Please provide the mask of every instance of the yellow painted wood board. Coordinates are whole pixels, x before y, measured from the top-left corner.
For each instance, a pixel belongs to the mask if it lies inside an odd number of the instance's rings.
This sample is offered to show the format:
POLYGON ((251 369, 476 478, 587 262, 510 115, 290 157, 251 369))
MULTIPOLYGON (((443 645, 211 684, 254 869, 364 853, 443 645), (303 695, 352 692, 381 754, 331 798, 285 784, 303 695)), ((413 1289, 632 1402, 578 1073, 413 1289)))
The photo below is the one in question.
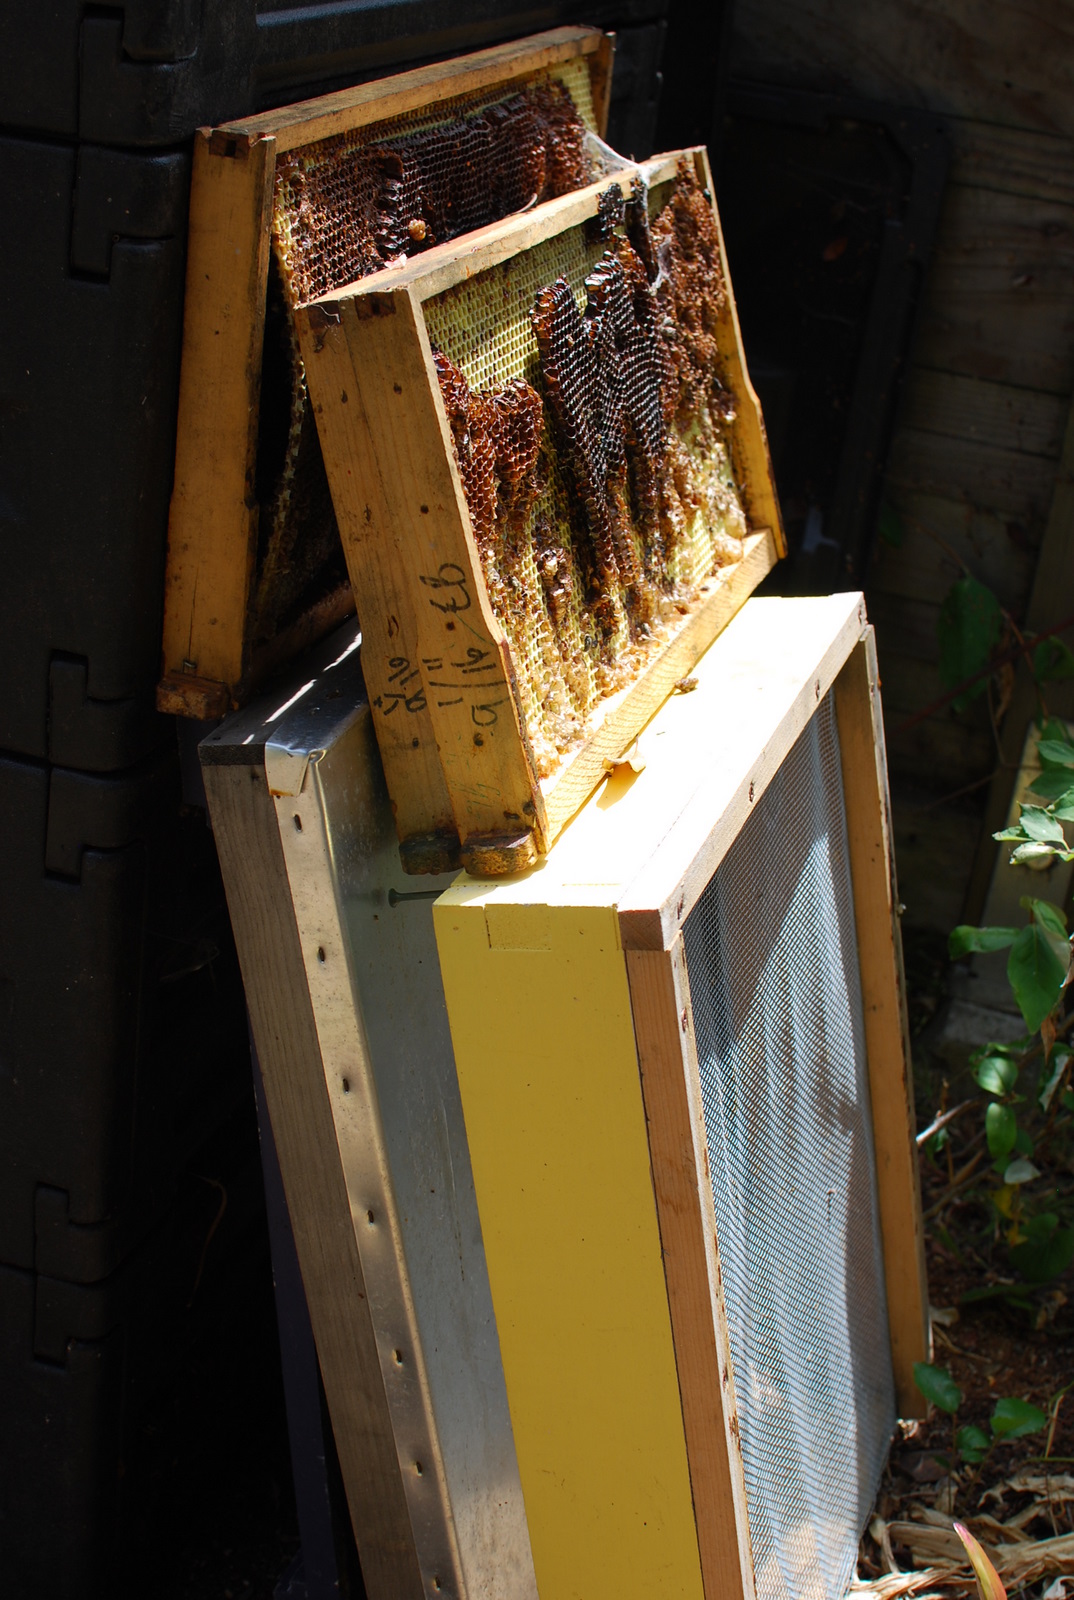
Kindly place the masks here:
POLYGON ((436 928, 540 1599, 676 1600, 703 1595, 688 1465, 626 976, 613 908, 596 906, 484 906, 452 893, 436 909, 436 928))

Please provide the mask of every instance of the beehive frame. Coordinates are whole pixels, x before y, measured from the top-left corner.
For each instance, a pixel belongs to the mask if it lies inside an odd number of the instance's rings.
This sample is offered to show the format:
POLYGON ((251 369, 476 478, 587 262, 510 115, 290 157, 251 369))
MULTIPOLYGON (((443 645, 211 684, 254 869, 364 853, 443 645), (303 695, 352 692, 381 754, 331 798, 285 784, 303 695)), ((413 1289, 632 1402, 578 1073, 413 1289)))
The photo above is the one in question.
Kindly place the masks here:
POLYGON ((735 404, 730 430, 734 472, 750 530, 741 559, 712 574, 631 683, 597 704, 583 734, 547 779, 538 779, 517 694, 517 671, 488 595, 432 354, 431 322, 442 297, 501 266, 521 271, 528 252, 583 231, 605 213, 610 192, 627 202, 638 177, 655 193, 671 186, 682 163, 711 202, 711 176, 703 149, 664 156, 547 203, 529 216, 513 217, 300 308, 296 319, 336 512, 363 625, 362 655, 407 871, 439 870, 459 849, 470 870, 492 876, 527 865, 549 846, 616 759, 783 552, 780 519, 759 405, 749 382, 721 239, 719 249, 727 291, 716 336, 723 378, 735 404))
POLYGON ((875 647, 859 594, 812 600, 753 600, 697 665, 697 691, 668 701, 646 733, 648 765, 612 775, 540 867, 493 886, 464 876, 435 904, 434 918, 541 1600, 673 1594, 707 1600, 754 1600, 757 1595, 737 1407, 683 930, 712 876, 825 697, 833 696, 840 754, 894 1388, 900 1415, 922 1414, 912 1364, 928 1355, 928 1327, 912 1095, 875 647))
POLYGON ((590 27, 565 27, 210 129, 198 129, 194 144, 175 478, 170 517, 163 634, 163 668, 156 700, 160 711, 203 719, 216 717, 243 701, 269 671, 330 630, 354 608, 348 583, 321 598, 279 636, 253 648, 251 607, 258 523, 255 477, 274 183, 277 159, 283 154, 469 95, 507 92, 581 60, 588 68, 595 131, 604 134, 614 38, 590 27))

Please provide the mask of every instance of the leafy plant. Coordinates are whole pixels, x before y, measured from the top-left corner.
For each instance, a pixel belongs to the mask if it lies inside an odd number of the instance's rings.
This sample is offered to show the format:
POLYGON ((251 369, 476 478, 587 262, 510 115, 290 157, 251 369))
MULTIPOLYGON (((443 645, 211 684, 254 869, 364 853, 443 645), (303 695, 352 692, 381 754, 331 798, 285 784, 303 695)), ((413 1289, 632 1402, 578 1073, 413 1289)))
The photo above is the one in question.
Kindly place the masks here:
MULTIPOLYGON (((1049 900, 1027 895, 1020 902, 1028 921, 1021 927, 956 927, 948 939, 952 958, 1008 950, 1006 975, 1027 1030, 1025 1038, 1011 1043, 988 1045, 971 1059, 975 1080, 986 1097, 984 1134, 994 1176, 989 1198, 1007 1242, 1011 1266, 1023 1284, 1009 1294, 1005 1286, 973 1293, 966 1298, 989 1298, 996 1294, 1027 1306, 1030 1290, 1060 1275, 1074 1260, 1074 1230, 1056 1194, 1034 1189, 1062 1128, 1068 1128, 1074 1101, 1069 1085, 1073 1052, 1067 1038, 1074 1014, 1065 1010, 1072 969, 1071 937, 1065 913, 1049 900)), ((1039 744, 1041 771, 1021 805, 1018 821, 994 836, 1013 845, 1011 863, 1039 870, 1074 858, 1065 828, 1074 822, 1074 744, 1062 722, 1045 722, 1039 744)), ((1066 670, 1066 655, 1050 652, 1049 671, 1066 670)))
POLYGON ((956 1426, 955 1420, 963 1398, 962 1392, 947 1369, 930 1364, 918 1362, 914 1364, 915 1383, 926 1399, 953 1419, 954 1437, 954 1458, 949 1464, 954 1465, 961 1461, 975 1467, 981 1464, 989 1452, 999 1443, 1023 1437, 1038 1431, 1047 1425, 1047 1417, 1039 1408, 1016 1398, 1003 1398, 997 1401, 989 1422, 989 1432, 974 1425, 956 1426))

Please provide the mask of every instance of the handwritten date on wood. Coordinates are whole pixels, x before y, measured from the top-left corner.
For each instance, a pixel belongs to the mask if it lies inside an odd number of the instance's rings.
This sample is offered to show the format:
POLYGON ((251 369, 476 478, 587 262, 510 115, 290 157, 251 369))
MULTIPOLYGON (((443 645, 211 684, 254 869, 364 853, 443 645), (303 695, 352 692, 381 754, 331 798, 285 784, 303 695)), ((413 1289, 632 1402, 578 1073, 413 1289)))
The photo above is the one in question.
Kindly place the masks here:
MULTIPOLYGON (((436 705, 442 708, 468 704, 472 723, 478 729, 490 729, 498 720, 498 707, 506 703, 506 695, 491 699, 487 690, 508 687, 500 671, 499 658, 491 644, 480 643, 467 646, 460 660, 458 653, 422 658, 427 690, 438 690, 436 705)), ((447 619, 468 611, 472 605, 465 570, 453 563, 442 563, 435 574, 420 575, 420 582, 435 592, 429 596, 429 604, 447 619)), ((452 619, 445 624, 452 629, 455 623, 452 619)))

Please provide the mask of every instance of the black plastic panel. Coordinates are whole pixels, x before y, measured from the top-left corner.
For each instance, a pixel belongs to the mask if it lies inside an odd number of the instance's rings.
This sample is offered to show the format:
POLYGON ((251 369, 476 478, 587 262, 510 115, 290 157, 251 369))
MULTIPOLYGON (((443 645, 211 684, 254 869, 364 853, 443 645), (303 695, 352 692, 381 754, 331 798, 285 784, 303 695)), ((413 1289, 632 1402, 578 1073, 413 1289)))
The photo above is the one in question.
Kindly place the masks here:
MULTIPOLYGON (((129 1595, 172 1596, 172 1567, 183 1540, 198 1536, 198 1527, 177 1529, 173 1508, 181 1496, 197 1504, 186 1483, 167 1481, 173 1464, 186 1475, 207 1476, 197 1461, 176 1462, 178 1431, 158 1443, 153 1414, 168 1416, 184 1385, 183 1405, 206 1441, 213 1435, 220 1397, 204 1379, 191 1390, 186 1375, 192 1360, 208 1368, 204 1347, 221 1342, 229 1302, 268 1278, 261 1185, 251 1105, 230 1124, 227 1138, 205 1146, 178 1179, 169 1208, 147 1240, 104 1280, 83 1284, 0 1264, 0 1414, 4 1419, 4 1448, 0 1458, 0 1547, 4 1552, 4 1589, 12 1600, 114 1600, 129 1595)), ((242 1460, 242 1439, 227 1440, 232 1461, 242 1460)), ((264 1354, 254 1349, 247 1358, 254 1371, 264 1369, 264 1354)), ((271 1388, 258 1399, 270 1409, 280 1401, 271 1388)), ((263 1293, 256 1311, 264 1324, 263 1293)))
POLYGON ((463 7, 441 0, 398 0, 393 4, 370 4, 368 0, 333 0, 332 4, 242 0, 132 0, 114 7, 90 5, 83 0, 57 0, 30 8, 5 0, 0 15, 0 104, 7 127, 123 146, 168 146, 184 142, 196 126, 221 122, 430 59, 440 58, 566 23, 624 27, 663 16, 668 0, 550 0, 538 5, 472 0, 463 7))
POLYGON ((121 151, 4 139, 0 151, 8 216, 19 220, 0 237, 0 301, 4 330, 0 351, 0 538, 5 552, 4 627, 0 632, 0 748, 94 771, 126 766, 160 743, 169 725, 152 710, 159 663, 164 556, 173 461, 189 166, 187 154, 140 156, 121 151))
POLYGON ((11 759, 0 760, 0 901, 8 910, 0 934, 0 1117, 5 1155, 0 1167, 0 1262, 86 1283, 108 1275, 168 1205, 176 1171, 249 1087, 244 1004, 212 842, 202 815, 179 808, 177 759, 170 753, 108 778, 11 759))

